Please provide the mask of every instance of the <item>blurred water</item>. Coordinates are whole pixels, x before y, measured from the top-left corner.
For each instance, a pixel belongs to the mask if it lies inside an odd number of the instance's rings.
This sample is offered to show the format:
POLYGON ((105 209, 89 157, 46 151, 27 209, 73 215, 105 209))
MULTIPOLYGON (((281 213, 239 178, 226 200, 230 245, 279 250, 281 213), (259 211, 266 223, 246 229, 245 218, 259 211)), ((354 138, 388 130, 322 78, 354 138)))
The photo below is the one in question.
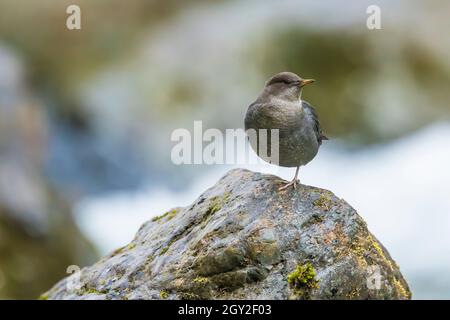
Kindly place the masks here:
MULTIPOLYGON (((328 189, 351 204, 368 223, 369 228, 386 247, 397 262, 412 288, 415 298, 450 298, 450 279, 444 271, 450 269, 450 257, 447 253, 450 246, 450 198, 448 194, 450 151, 450 122, 435 124, 389 144, 349 152, 339 147, 339 141, 326 143, 312 163, 301 169, 300 174, 302 183, 328 189)), ((130 242, 141 223, 174 207, 188 205, 206 189, 215 183, 231 167, 217 166, 198 178, 192 185, 188 185, 180 192, 174 192, 169 190, 148 188, 135 192, 123 192, 101 197, 88 198, 81 202, 77 209, 80 226, 93 241, 98 244, 104 254, 130 242)), ((279 168, 272 166, 263 166, 264 171, 275 173, 286 179, 292 179, 293 169, 279 168)), ((254 170, 259 169, 254 166, 249 166, 254 170)))

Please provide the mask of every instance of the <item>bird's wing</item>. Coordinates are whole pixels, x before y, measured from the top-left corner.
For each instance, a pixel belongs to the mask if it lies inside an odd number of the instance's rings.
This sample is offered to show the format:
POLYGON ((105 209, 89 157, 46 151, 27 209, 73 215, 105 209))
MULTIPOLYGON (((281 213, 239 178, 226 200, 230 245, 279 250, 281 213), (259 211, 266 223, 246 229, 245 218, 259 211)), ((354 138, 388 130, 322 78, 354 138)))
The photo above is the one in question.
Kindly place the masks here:
POLYGON ((323 133, 317 113, 313 106, 308 103, 309 102, 303 101, 302 100, 302 105, 304 109, 308 114, 312 120, 314 125, 314 129, 319 145, 321 145, 323 140, 328 140, 328 136, 327 138, 323 133))

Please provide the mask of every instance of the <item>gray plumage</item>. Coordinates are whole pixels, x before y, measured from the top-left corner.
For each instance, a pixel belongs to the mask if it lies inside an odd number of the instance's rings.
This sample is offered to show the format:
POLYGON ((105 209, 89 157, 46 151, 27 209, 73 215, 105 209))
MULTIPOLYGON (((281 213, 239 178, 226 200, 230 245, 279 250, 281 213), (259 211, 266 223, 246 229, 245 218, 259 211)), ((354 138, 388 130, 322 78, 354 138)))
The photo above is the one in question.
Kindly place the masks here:
MULTIPOLYGON (((311 79, 303 79, 294 73, 288 72, 283 72, 274 76, 268 80, 262 92, 253 104, 249 105, 245 118, 245 130, 254 129, 258 132, 259 129, 279 129, 279 160, 276 164, 286 167, 297 167, 296 176, 292 182, 295 185, 299 167, 308 163, 315 157, 323 140, 327 139, 323 133, 320 124, 316 111, 308 102, 301 100, 302 87, 307 84, 315 81, 311 79)), ((251 143, 252 147, 259 156, 266 160, 259 151, 256 143, 251 143)), ((268 145, 268 150, 270 151, 271 142, 269 138, 268 145)))

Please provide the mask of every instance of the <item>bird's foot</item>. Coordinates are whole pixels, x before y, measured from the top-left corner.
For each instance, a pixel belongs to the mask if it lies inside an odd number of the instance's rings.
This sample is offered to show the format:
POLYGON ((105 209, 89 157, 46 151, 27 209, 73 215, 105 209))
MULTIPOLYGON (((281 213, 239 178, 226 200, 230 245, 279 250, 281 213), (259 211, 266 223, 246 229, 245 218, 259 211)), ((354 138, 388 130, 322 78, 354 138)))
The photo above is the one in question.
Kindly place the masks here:
POLYGON ((299 179, 296 179, 292 180, 293 181, 287 183, 283 186, 278 189, 278 191, 282 191, 290 187, 291 186, 293 186, 294 189, 296 189, 297 184, 300 184, 300 180, 299 179))

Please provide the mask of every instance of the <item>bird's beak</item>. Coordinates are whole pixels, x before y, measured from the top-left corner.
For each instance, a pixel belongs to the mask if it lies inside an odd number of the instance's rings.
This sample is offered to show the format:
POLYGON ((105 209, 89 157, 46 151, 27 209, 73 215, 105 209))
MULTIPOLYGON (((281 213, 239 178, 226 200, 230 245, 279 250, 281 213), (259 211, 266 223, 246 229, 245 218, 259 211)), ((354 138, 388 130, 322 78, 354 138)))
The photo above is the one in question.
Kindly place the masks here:
POLYGON ((313 79, 305 79, 301 81, 300 86, 301 87, 302 87, 308 84, 315 82, 315 80, 313 79))

